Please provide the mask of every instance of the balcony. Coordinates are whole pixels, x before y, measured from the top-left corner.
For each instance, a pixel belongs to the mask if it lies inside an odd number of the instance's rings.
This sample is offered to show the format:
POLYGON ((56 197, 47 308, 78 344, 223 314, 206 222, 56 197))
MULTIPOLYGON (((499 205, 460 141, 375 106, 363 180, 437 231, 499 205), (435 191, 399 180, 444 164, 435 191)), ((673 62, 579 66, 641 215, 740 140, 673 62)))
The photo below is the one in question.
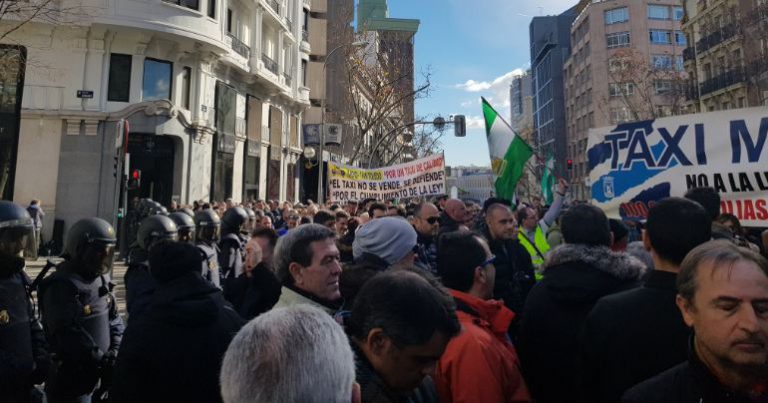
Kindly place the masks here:
POLYGON ((239 39, 232 35, 228 35, 231 41, 231 47, 236 53, 245 58, 248 59, 250 58, 250 47, 243 42, 239 39))
POLYGON ((288 73, 284 73, 283 75, 284 77, 286 86, 291 87, 292 85, 292 78, 288 73))
POLYGON ((278 65, 276 61, 275 61, 265 54, 262 54, 262 61, 264 64, 265 68, 271 72, 276 75, 278 75, 278 65))
POLYGON ((682 57, 683 55, 683 60, 686 61, 695 60, 696 56, 696 52, 695 48, 691 47, 689 47, 683 50, 683 52, 682 57))
POLYGON ((275 0, 269 0, 267 1, 270 7, 279 15, 280 13, 280 5, 279 1, 275 0))
POLYGON ((303 26, 302 31, 302 40, 306 42, 309 42, 309 33, 305 26, 304 28, 303 26))
POLYGON ((735 36, 741 34, 741 26, 734 24, 729 24, 709 34, 697 42, 696 47, 699 54, 703 53, 710 49, 735 36))
POLYGON ((687 101, 699 101, 699 96, 698 85, 695 80, 691 80, 684 86, 685 90, 685 96, 687 101))
POLYGON ((741 83, 745 81, 745 74, 741 68, 737 68, 723 73, 715 77, 705 81, 701 85, 701 89, 700 94, 703 96, 719 90, 724 89, 733 85, 741 83))

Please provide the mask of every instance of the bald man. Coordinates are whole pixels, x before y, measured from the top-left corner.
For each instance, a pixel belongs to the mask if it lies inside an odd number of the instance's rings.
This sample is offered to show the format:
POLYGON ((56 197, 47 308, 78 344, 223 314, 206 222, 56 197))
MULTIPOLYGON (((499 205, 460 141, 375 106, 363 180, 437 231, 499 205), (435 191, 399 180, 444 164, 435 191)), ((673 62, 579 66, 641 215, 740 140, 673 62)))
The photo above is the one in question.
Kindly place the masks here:
POLYGON ((430 270, 433 274, 437 274, 437 244, 436 240, 439 230, 439 222, 440 216, 438 208, 434 204, 427 202, 423 202, 416 207, 413 214, 412 224, 417 233, 417 262, 430 270))
POLYGON ((464 224, 468 217, 468 211, 464 202, 458 199, 448 199, 445 204, 445 209, 441 215, 440 220, 440 228, 439 233, 443 234, 448 232, 452 232, 460 230, 469 230, 464 224))

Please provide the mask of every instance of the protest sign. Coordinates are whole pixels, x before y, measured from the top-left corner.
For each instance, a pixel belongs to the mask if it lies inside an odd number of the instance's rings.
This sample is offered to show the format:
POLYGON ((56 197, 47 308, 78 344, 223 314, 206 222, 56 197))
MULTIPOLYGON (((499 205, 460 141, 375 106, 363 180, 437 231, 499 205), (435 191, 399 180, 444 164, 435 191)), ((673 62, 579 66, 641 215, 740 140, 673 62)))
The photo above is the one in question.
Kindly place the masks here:
POLYGON ((330 199, 334 201, 360 200, 370 198, 381 200, 411 198, 415 198, 445 193, 445 171, 444 156, 439 154, 402 164, 372 169, 365 169, 338 164, 332 162, 328 162, 328 187, 330 194, 330 199))
POLYGON ((744 226, 768 227, 768 108, 761 107, 676 116, 647 121, 624 123, 617 126, 590 130, 588 149, 592 203, 603 209, 611 217, 627 219, 646 219, 649 208, 658 200, 672 196, 682 197, 688 189, 695 187, 713 187, 721 196, 721 212, 735 214, 744 226))

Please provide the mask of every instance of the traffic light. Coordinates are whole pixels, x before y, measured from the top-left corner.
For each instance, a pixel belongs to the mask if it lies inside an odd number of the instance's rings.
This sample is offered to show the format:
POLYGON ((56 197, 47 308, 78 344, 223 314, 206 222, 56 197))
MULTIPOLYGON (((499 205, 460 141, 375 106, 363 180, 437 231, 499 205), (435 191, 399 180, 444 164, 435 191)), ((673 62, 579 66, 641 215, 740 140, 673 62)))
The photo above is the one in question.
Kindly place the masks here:
POLYGON ((566 164, 567 162, 567 170, 571 171, 573 168, 573 160, 571 159, 567 159, 566 164))
POLYGON ((133 169, 135 170, 132 170, 126 186, 127 190, 134 190, 139 188, 141 184, 141 170, 137 169, 133 169))
POLYGON ((120 158, 118 157, 114 157, 113 172, 113 177, 118 178, 119 173, 119 168, 120 158))
POLYGON ((466 119, 464 115, 455 115, 454 118, 454 133, 456 137, 465 137, 466 135, 466 119))

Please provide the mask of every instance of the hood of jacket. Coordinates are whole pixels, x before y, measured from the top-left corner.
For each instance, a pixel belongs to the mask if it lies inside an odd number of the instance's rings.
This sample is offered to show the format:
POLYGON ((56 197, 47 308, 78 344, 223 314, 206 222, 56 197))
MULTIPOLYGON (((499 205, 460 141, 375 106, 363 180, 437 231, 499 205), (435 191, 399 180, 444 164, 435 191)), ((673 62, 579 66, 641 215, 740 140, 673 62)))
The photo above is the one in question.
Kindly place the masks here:
POLYGON ((506 334, 515 316, 514 312, 504 306, 503 301, 495 300, 483 300, 469 294, 455 290, 449 289, 448 291, 455 300, 457 304, 457 314, 461 322, 463 313, 467 315, 470 322, 474 323, 477 320, 484 322, 491 331, 498 336, 506 334))
POLYGON ((161 321, 181 326, 192 327, 206 326, 218 318, 219 311, 226 303, 220 290, 202 278, 199 272, 189 272, 179 277, 159 286, 154 293, 151 305, 147 308, 147 315, 155 318, 161 321))
POLYGON ((608 247, 600 246, 590 246, 574 244, 565 244, 556 248, 551 252, 542 268, 546 286, 553 298, 564 301, 579 301, 594 300, 608 294, 630 286, 638 282, 647 270, 643 263, 629 254, 611 251, 608 247))

